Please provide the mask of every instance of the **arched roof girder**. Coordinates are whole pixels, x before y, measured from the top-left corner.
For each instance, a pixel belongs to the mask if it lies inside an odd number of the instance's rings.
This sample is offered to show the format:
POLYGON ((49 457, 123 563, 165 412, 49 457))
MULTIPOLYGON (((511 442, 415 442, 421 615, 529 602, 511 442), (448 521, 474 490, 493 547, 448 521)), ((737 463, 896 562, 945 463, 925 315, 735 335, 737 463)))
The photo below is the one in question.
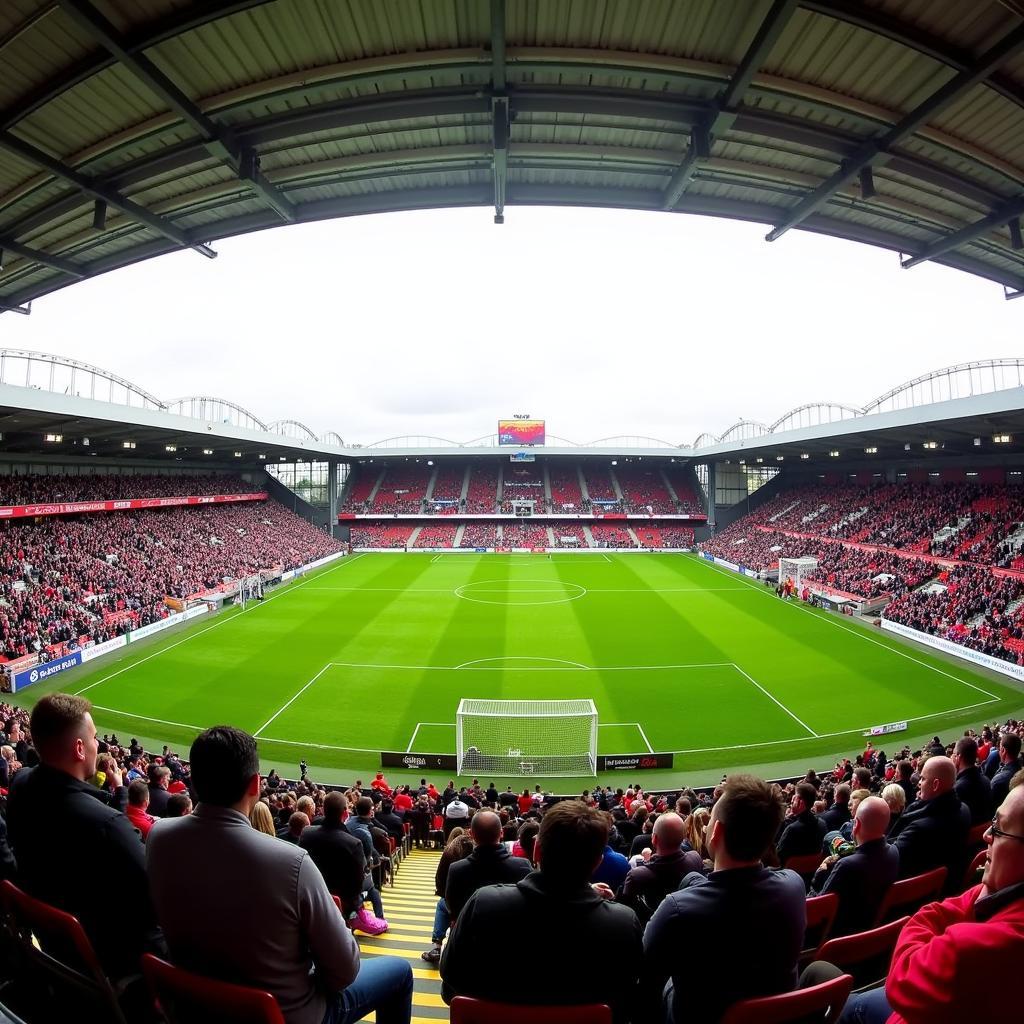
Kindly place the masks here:
POLYGON ((864 410, 857 407, 832 402, 811 402, 798 406, 786 413, 768 427, 768 433, 775 433, 782 429, 797 429, 801 427, 815 426, 839 421, 864 415, 864 410), (832 415, 833 411, 840 415, 832 415))
POLYGON ((676 448, 680 446, 664 440, 647 436, 625 435, 616 436, 603 438, 589 442, 585 447, 614 447, 626 442, 625 447, 655 447, 676 448))
POLYGON ((219 414, 223 409, 235 414, 237 419, 229 419, 235 425, 249 428, 253 426, 266 432, 269 428, 266 423, 249 410, 228 399, 211 396, 186 396, 169 401, 166 405, 167 411, 197 419, 213 421, 224 419, 219 414))
POLYGON ((283 436, 314 441, 318 440, 315 433, 306 425, 299 421, 292 419, 280 419, 267 425, 266 429, 271 432, 279 434, 283 436))
POLYGON ((864 413, 888 411, 886 408, 905 408, 933 402, 994 392, 1024 385, 1024 359, 1013 357, 982 360, 956 364, 921 375, 893 388, 866 405, 864 413))
POLYGON ((719 438, 720 443, 736 439, 747 439, 762 436, 770 432, 768 426, 763 422, 741 419, 728 428, 719 438))
POLYGON ((333 444, 339 447, 344 447, 344 441, 338 433, 334 431, 329 431, 320 437, 319 442, 327 444, 333 444))

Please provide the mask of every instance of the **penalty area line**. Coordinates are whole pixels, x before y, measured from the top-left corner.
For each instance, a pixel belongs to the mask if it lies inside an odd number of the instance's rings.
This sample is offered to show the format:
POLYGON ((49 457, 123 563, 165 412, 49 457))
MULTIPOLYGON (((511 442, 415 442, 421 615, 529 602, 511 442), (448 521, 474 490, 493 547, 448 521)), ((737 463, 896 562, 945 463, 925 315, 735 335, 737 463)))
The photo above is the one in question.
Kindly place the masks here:
POLYGON ((807 731, 812 737, 819 738, 818 734, 763 686, 757 682, 754 678, 741 668, 737 664, 733 663, 733 667, 760 691, 772 701, 782 710, 807 731))
POLYGON ((329 663, 325 665, 305 684, 261 726, 253 734, 254 737, 259 737, 263 730, 275 720, 328 670, 333 666, 329 663))

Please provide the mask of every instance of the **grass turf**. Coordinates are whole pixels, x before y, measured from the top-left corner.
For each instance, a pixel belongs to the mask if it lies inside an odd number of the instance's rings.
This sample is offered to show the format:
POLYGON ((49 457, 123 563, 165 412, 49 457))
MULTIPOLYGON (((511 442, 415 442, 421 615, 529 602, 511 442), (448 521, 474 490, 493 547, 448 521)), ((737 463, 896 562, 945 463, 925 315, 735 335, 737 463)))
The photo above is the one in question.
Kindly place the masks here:
MULTIPOLYGON (((609 754, 654 750, 676 752, 674 773, 644 773, 647 785, 668 784, 688 772, 799 759, 820 766, 833 754, 861 749, 864 728, 907 719, 912 729, 881 744, 894 750, 910 737, 1021 713, 1024 695, 1012 685, 844 618, 778 599, 767 588, 690 555, 357 555, 273 593, 268 599, 127 648, 120 655, 17 696, 21 703, 57 687, 89 696, 101 733, 110 729, 186 748, 199 728, 226 721, 258 734, 266 763, 295 765, 302 756, 326 779, 365 774, 378 767, 380 750, 455 752, 454 716, 460 698, 593 698, 599 713, 599 752, 609 754)), ((561 792, 587 780, 557 780, 561 792)))

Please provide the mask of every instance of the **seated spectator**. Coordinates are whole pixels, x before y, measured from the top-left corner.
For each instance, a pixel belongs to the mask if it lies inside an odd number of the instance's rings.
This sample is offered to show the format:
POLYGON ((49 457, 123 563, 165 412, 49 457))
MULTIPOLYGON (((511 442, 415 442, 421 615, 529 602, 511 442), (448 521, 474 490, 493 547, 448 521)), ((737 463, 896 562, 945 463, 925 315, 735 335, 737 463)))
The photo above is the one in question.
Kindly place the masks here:
POLYGON ((457 920, 463 908, 473 893, 483 886, 517 882, 531 872, 530 862, 523 858, 512 856, 501 841, 501 823, 497 814, 488 810, 480 810, 472 819, 470 830, 475 846, 474 850, 467 858, 452 864, 448 874, 445 891, 445 901, 452 920, 457 920))
POLYGON ((509 1002, 564 1005, 594 1002, 609 1004, 617 1022, 632 1018, 641 956, 642 927, 631 909, 604 899, 588 882, 601 857, 608 838, 608 817, 577 800, 564 800, 551 807, 543 817, 537 842, 538 869, 516 883, 479 888, 462 909, 441 959, 442 995, 446 1002, 461 994, 509 1002), (597 964, 614 965, 612 969, 593 971, 579 967, 597 964), (509 978, 523 981, 509 985, 509 978))
POLYGON ((819 816, 826 826, 826 831, 837 831, 853 817, 850 807, 851 786, 847 783, 842 783, 835 788, 833 805, 819 816))
POLYGON ((408 1024, 411 1016, 412 974, 405 960, 379 956, 360 965, 358 947, 312 858, 302 848, 262 835, 250 826, 249 815, 261 792, 256 740, 240 730, 220 725, 201 733, 191 746, 190 761, 198 806, 191 816, 160 821, 151 833, 146 852, 151 888, 174 962, 190 970, 268 990, 276 998, 287 1024, 348 1024, 375 1010, 379 1024, 408 1024))
POLYGON ((844 856, 834 854, 827 857, 812 880, 810 895, 837 893, 840 903, 833 929, 833 935, 846 935, 871 928, 887 890, 897 880, 900 864, 899 853, 885 841, 890 818, 889 806, 880 797, 869 797, 860 802, 853 824, 852 833, 855 851, 844 856))
POLYGON ((991 780, 991 791, 993 803, 997 806, 1004 800, 1009 790, 1010 781, 1017 772, 1024 766, 1021 756, 1021 738, 1018 734, 1011 732, 1004 732, 1001 737, 999 745, 999 766, 991 780))
MULTIPOLYGON (((1024 786, 1014 788, 997 810, 994 823, 984 837, 989 849, 981 883, 946 901, 930 903, 916 913, 901 932, 895 948, 885 986, 850 997, 839 1024, 911 1024, 916 1021, 955 1024, 968 1020, 997 1021, 1012 1016, 1012 985, 1024 955, 1024 786)), ((816 981, 839 972, 828 964, 816 981)))
POLYGON ((896 823, 905 810, 906 804, 905 792, 902 787, 894 783, 890 783, 884 787, 880 795, 890 809, 890 818, 889 831, 891 832, 896 823))
POLYGON ((150 799, 148 784, 143 779, 137 779, 129 784, 128 789, 127 805, 125 813, 132 825, 139 830, 144 843, 150 830, 157 819, 147 812, 150 799))
POLYGON ((774 787, 750 775, 730 775, 711 814, 708 843, 715 867, 708 878, 693 872, 684 878, 679 890, 666 896, 648 925, 644 937, 644 975, 641 989, 658 1003, 664 988, 664 1007, 651 1005, 644 1019, 707 1024, 718 1021, 733 1002, 792 990, 797 985, 797 965, 806 927, 806 891, 802 879, 792 871, 765 869, 763 859, 770 851, 783 818, 783 806, 774 787))
POLYGON ((813 808, 818 796, 814 786, 806 782, 801 782, 795 788, 789 811, 776 847, 779 862, 784 866, 791 857, 805 855, 821 851, 822 841, 827 830, 826 823, 815 814, 813 808))
POLYGON ((171 777, 170 769, 162 765, 151 764, 149 768, 149 813, 155 817, 163 817, 165 813, 167 802, 169 798, 169 788, 171 777))
MULTIPOLYGON (((616 850, 609 844, 605 849, 603 858, 596 868, 591 878, 591 883, 607 885, 613 893, 618 892, 631 868, 626 856, 616 850)), ((611 817, 607 817, 611 827, 611 817)), ((646 815, 642 809, 639 814, 646 815)))
POLYGON ((928 758, 921 773, 917 800, 909 806, 891 831, 889 840, 898 850, 900 857, 900 878, 912 877, 940 866, 947 866, 951 879, 956 879, 963 866, 964 849, 969 826, 969 813, 955 792, 956 771, 951 758, 937 756, 928 758))
POLYGON ((455 827, 464 827, 468 824, 471 810, 461 794, 454 794, 452 800, 446 804, 444 815, 444 835, 446 842, 455 827))
POLYGON ((128 796, 119 771, 113 764, 108 770, 109 794, 90 783, 96 774, 98 751, 96 730, 90 712, 91 704, 82 697, 56 693, 41 697, 31 713, 31 736, 41 764, 17 772, 9 794, 7 816, 11 844, 19 864, 20 885, 30 894, 79 918, 107 974, 115 980, 139 973, 139 957, 146 951, 164 952, 147 882, 142 842, 123 811, 128 796))
POLYGON ((404 840, 404 821, 395 811, 395 804, 390 798, 386 798, 381 801, 379 810, 375 812, 374 818, 375 823, 399 844, 404 840))
POLYGON ((171 795, 168 801, 165 817, 173 818, 182 817, 192 813, 192 803, 190 795, 186 792, 179 792, 171 795))
POLYGON ((279 833, 279 837, 285 841, 293 844, 298 845, 302 832, 310 825, 310 818, 306 813, 297 810, 290 815, 287 827, 279 833))
POLYGON ((701 872, 703 865, 700 853, 683 849, 686 831, 685 823, 680 815, 670 812, 659 816, 650 834, 651 852, 642 863, 631 868, 624 881, 620 902, 633 908, 642 922, 648 921, 667 894, 676 890, 681 880, 691 872, 701 872))
POLYGON ((978 742, 970 737, 963 737, 957 742, 952 759, 957 772, 955 791, 961 802, 968 808, 971 826, 991 820, 993 809, 992 784, 977 765, 978 742))
POLYGON ((273 814, 267 803, 261 800, 253 805, 249 815, 252 827, 258 831, 270 836, 277 837, 277 831, 273 814))

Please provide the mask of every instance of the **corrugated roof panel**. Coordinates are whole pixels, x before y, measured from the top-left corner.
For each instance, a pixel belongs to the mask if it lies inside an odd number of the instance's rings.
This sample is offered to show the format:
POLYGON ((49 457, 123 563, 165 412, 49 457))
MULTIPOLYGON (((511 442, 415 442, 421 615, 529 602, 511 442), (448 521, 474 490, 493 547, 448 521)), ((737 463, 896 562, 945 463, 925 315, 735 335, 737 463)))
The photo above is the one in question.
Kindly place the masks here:
POLYGON ((952 152, 944 145, 939 145, 926 138, 915 136, 901 143, 901 150, 915 155, 919 155, 968 177, 994 192, 1009 197, 1017 193, 1019 187, 1024 186, 1024 174, 1020 169, 1000 160, 992 154, 978 153, 976 158, 952 152), (987 158, 991 158, 989 162, 982 162, 987 158))
POLYGON ((966 3, 955 0, 874 0, 871 6, 880 8, 887 16, 924 31, 941 39, 954 40, 957 47, 969 51, 980 52, 994 44, 1000 36, 1013 26, 1014 18, 1007 8, 997 0, 972 0, 966 3))
MULTIPOLYGON (((70 189, 64 183, 42 175, 37 175, 31 182, 41 182, 30 189, 21 189, 4 193, 12 197, 11 201, 0 208, 0 233, 4 233, 28 214, 43 205, 55 202, 68 195, 80 195, 76 190, 70 189), (20 194, 22 198, 13 198, 20 194)), ((82 198, 83 206, 91 201, 82 198)))
POLYGON ((254 199, 249 192, 233 194, 225 200, 193 213, 174 217, 176 224, 186 230, 210 229, 210 237, 215 237, 217 223, 240 216, 266 212, 266 204, 261 200, 254 199))
POLYGON ((171 176, 140 189, 125 190, 134 201, 148 208, 155 208, 162 202, 205 189, 213 188, 228 182, 238 182, 237 175, 223 163, 218 163, 202 171, 184 176, 171 176))
POLYGON ((990 89, 978 86, 968 92, 964 98, 930 122, 936 127, 983 149, 1000 155, 1000 159, 1015 165, 1024 173, 1024 120, 1019 106, 990 89))

